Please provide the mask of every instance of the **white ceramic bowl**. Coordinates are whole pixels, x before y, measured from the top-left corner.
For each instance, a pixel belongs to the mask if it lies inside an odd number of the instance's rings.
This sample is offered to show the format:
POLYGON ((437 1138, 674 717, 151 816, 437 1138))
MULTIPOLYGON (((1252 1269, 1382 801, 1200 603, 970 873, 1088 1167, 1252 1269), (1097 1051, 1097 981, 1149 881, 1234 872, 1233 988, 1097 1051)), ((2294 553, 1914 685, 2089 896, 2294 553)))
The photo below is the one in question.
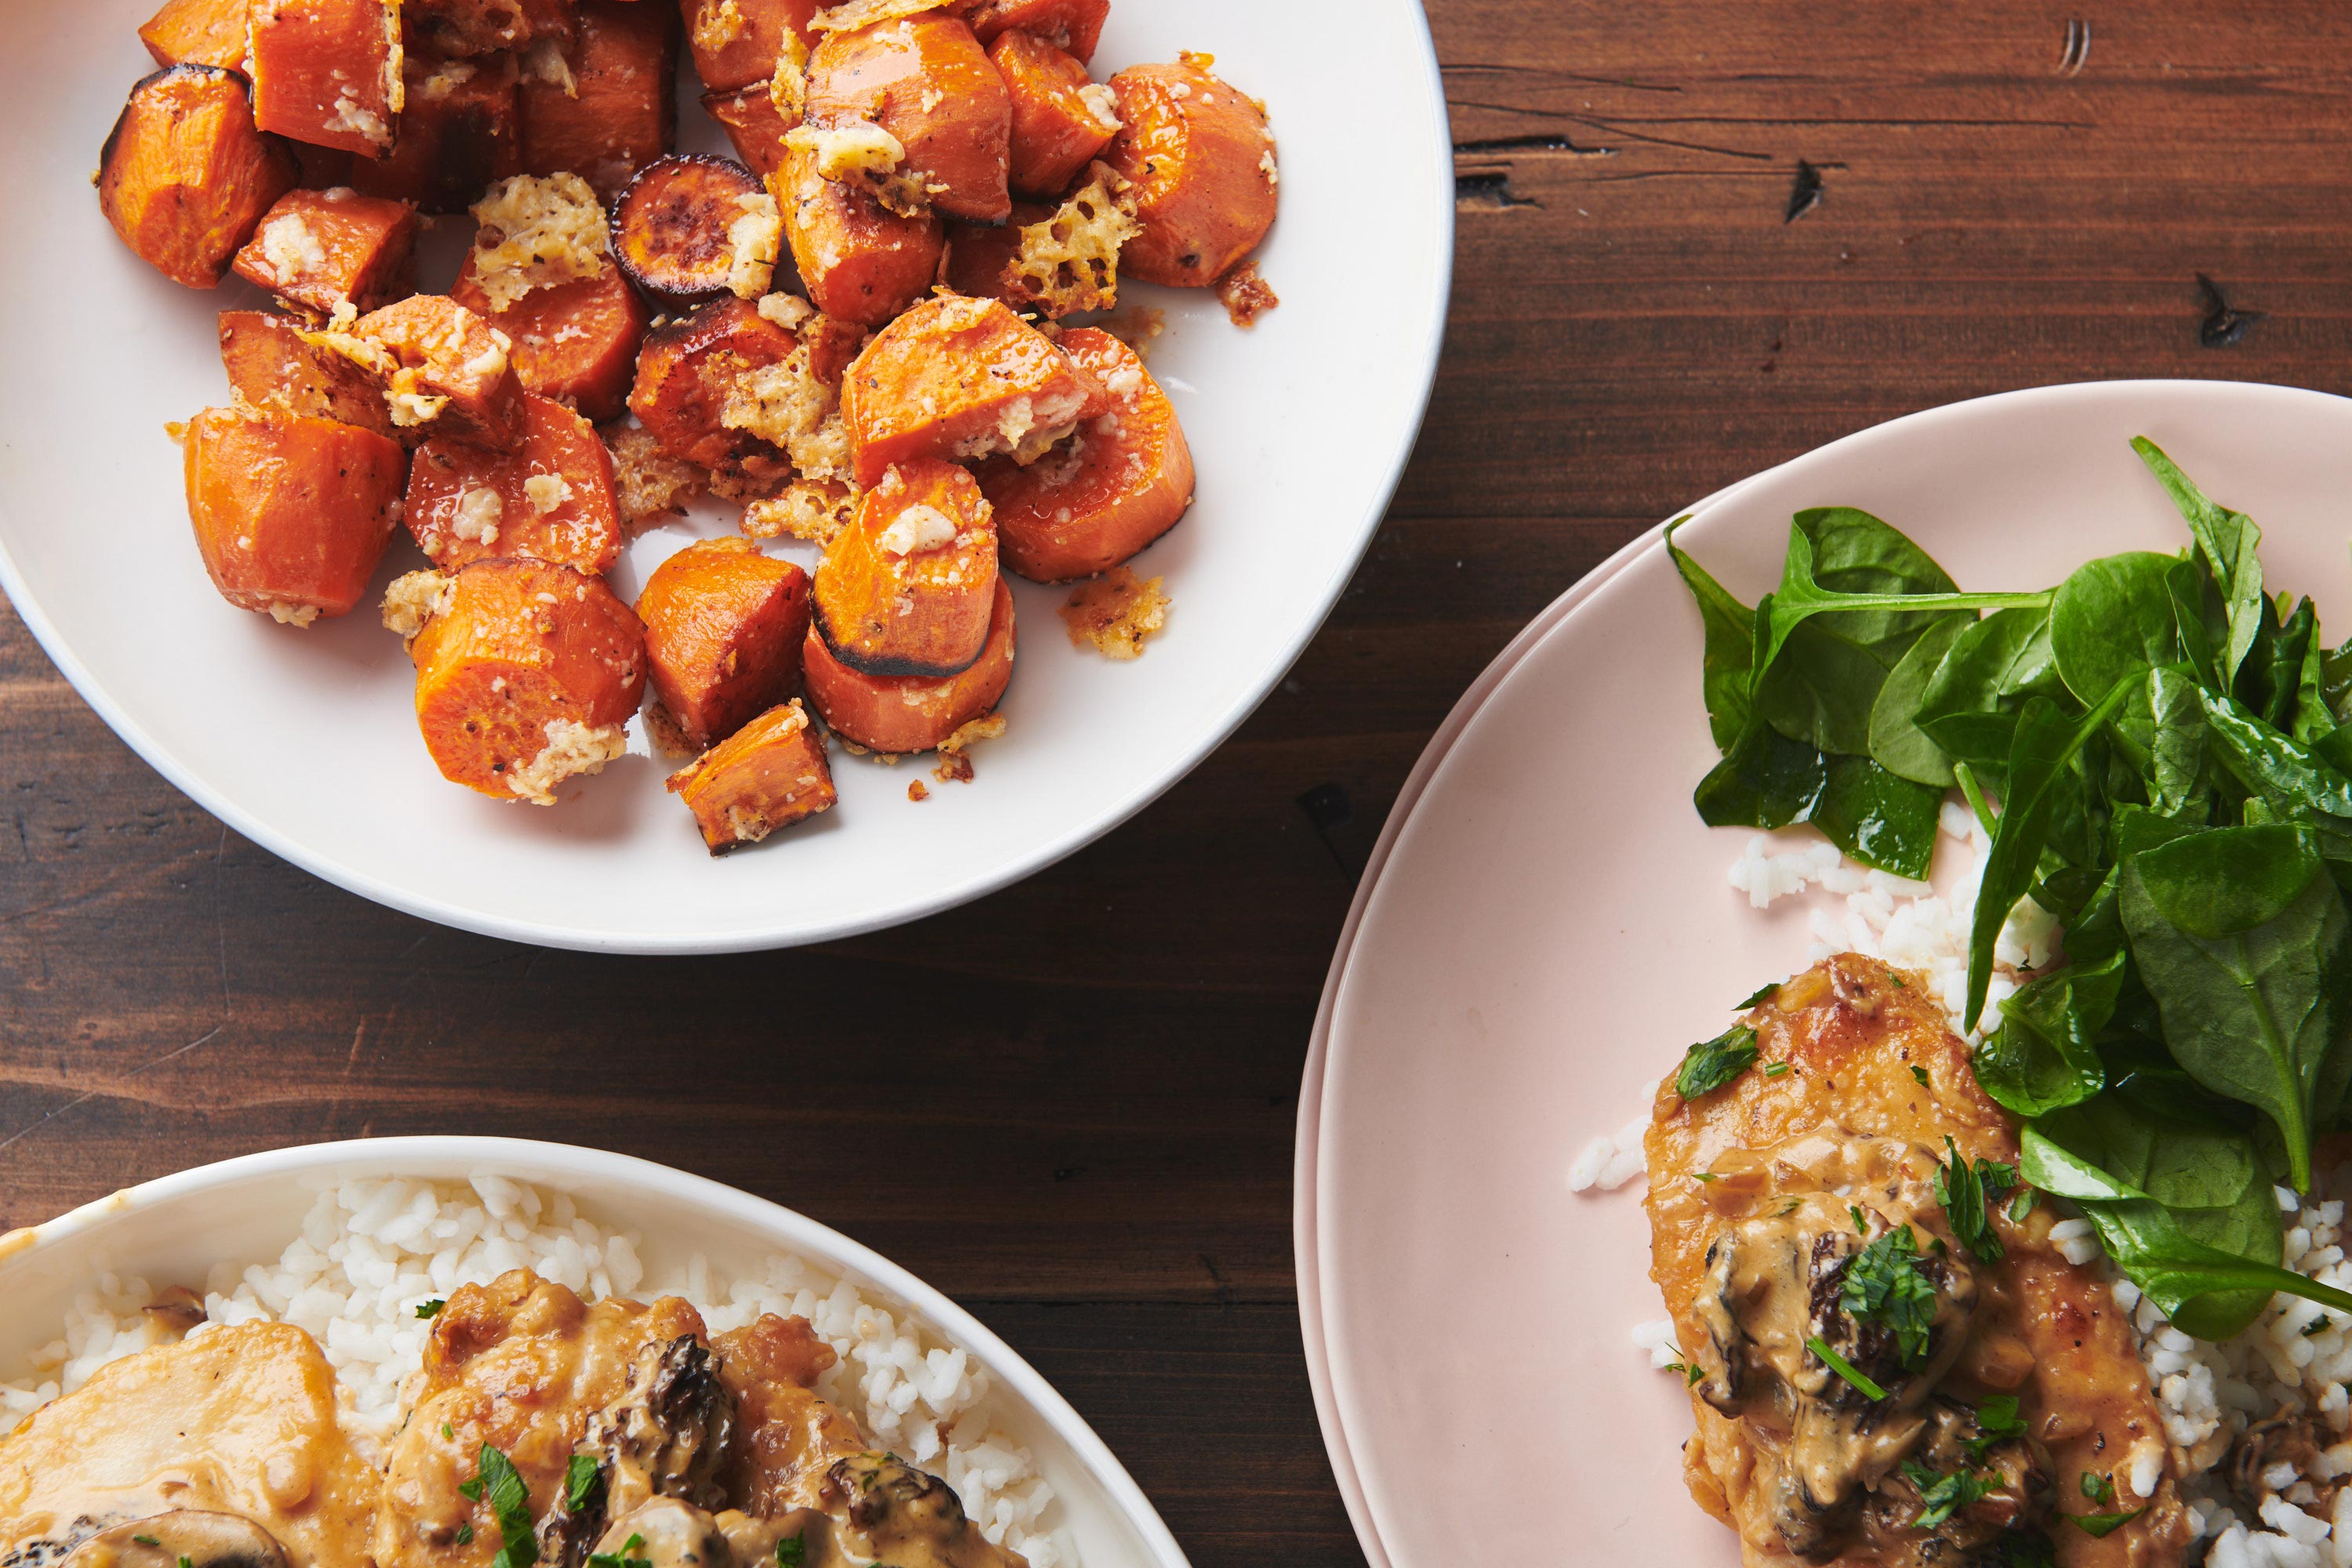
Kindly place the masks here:
POLYGON ((701 1178, 628 1156, 566 1145, 492 1138, 427 1136, 324 1143, 275 1151, 191 1169, 118 1193, 34 1227, 0 1236, 0 1375, 16 1376, 37 1348, 57 1338, 73 1295, 108 1270, 144 1278, 152 1284, 202 1283, 208 1269, 222 1259, 268 1262, 283 1251, 318 1195, 347 1179, 396 1176, 460 1181, 494 1173, 572 1194, 587 1219, 635 1232, 649 1278, 671 1274, 698 1251, 719 1271, 746 1272, 779 1252, 795 1255, 913 1314, 983 1363, 996 1381, 991 1412, 1003 1430, 1031 1449, 1057 1496, 1060 1517, 1086 1568, 1185 1568, 1186 1560, 1155 1510, 1103 1442, 1039 1374, 985 1327, 938 1291, 875 1252, 793 1211, 701 1178))
MULTIPOLYGON (((226 605, 207 584, 185 521, 177 451, 162 428, 226 397, 215 342, 215 311, 259 300, 242 284, 202 294, 166 281, 117 242, 86 179, 130 85, 152 67, 133 34, 152 0, 47 5, 0 56, 0 206, 12 220, 0 261, 0 586, 65 674, 111 727, 174 784, 244 835, 341 886, 420 916, 513 940, 614 952, 718 952, 795 944, 887 926, 982 895, 1068 854, 1141 808, 1228 735, 1294 660, 1345 586, 1403 467, 1433 378, 1450 276, 1453 203, 1444 102, 1424 18, 1413 0, 1117 0, 1097 69, 1209 49, 1231 80, 1266 100, 1281 148, 1282 214, 1261 264, 1285 302, 1245 333, 1205 294, 1132 289, 1129 299, 1170 311, 1150 363, 1180 410, 1200 471, 1193 512, 1134 565, 1167 580, 1171 623, 1140 661, 1118 666, 1069 646, 1055 612, 1062 592, 1019 584, 1020 661, 1004 706, 1011 733, 976 752, 977 781, 905 797, 924 769, 839 759, 840 807, 756 850, 711 861, 643 743, 548 811, 498 804, 441 781, 415 733, 407 660, 368 608, 299 633, 226 605)), ((716 508, 635 541, 613 579, 625 597, 667 553, 734 523, 716 508)), ((681 145, 719 144, 687 93, 681 145)), ((423 561, 398 539, 378 581, 423 561)))

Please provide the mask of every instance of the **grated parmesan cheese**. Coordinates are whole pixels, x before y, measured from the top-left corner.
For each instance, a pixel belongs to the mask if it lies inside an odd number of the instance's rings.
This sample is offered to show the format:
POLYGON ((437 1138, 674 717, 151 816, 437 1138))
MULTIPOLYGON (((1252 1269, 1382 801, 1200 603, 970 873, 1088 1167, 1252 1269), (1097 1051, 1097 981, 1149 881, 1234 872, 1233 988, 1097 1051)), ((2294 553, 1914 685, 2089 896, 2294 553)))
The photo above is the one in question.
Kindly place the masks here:
POLYGON ((567 479, 561 474, 533 474, 524 481, 523 488, 527 499, 535 511, 541 516, 548 515, 572 498, 573 490, 567 479))
POLYGON ((902 557, 943 548, 955 542, 958 531, 955 522, 937 508, 923 503, 907 508, 876 536, 876 543, 885 552, 902 557))
POLYGON ((269 615, 278 624, 292 626, 300 629, 307 629, 319 616, 320 607, 312 604, 298 604, 274 599, 268 606, 269 615))
POLYGON ((452 587, 451 578, 439 571, 425 570, 410 573, 394 580, 387 588, 381 610, 383 626, 406 640, 414 639, 432 617, 446 607, 452 587))
POLYGON ((562 173, 548 177, 517 175, 495 184, 470 210, 480 227, 471 260, 477 282, 494 310, 512 303, 532 289, 603 274, 611 238, 606 215, 593 188, 576 174, 562 173))
POLYGON ((740 299, 764 299, 783 242, 780 210, 773 195, 761 192, 738 197, 741 214, 729 226, 730 256, 730 290, 740 299))
POLYGON ((576 720, 551 720, 544 724, 545 746, 530 763, 507 774, 507 785, 518 796, 540 806, 556 805, 554 788, 567 779, 598 773, 605 763, 625 754, 626 747, 625 725, 589 726, 576 720))
POLYGON ((282 285, 300 278, 322 274, 328 267, 328 255, 322 243, 299 213, 289 212, 271 218, 263 227, 260 235, 263 256, 272 269, 275 281, 282 285))
POLYGON ((462 492, 455 506, 451 531, 459 540, 488 547, 496 542, 503 512, 502 500, 497 491, 486 487, 477 487, 462 492))

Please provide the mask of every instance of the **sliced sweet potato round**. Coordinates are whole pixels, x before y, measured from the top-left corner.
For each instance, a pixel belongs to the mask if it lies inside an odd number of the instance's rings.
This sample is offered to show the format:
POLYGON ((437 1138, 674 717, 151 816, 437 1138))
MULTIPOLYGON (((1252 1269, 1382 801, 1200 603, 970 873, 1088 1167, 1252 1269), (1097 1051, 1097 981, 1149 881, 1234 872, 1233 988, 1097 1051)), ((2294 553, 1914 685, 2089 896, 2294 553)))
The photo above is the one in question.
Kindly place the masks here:
POLYGON ((1132 67, 1111 78, 1123 126, 1104 159, 1133 185, 1124 198, 1141 229, 1124 247, 1120 264, 1133 278, 1173 287, 1208 287, 1243 259, 1262 241, 1276 217, 1278 176, 1274 139, 1263 110, 1246 96, 1191 60, 1132 67))
POLYGON ((1093 82, 1079 59, 1029 33, 1016 29, 1003 32, 990 47, 990 57, 1005 81, 1012 110, 1010 184, 1014 190, 1042 196, 1059 195, 1103 150, 1119 129, 1113 89, 1093 82))
POLYGON ((1060 346, 1111 394, 1111 411, 1085 422, 1067 441, 1025 468, 1005 458, 992 459, 978 469, 978 482, 993 508, 1004 566, 1034 581, 1058 582, 1088 576, 1127 560, 1174 526, 1192 504, 1194 466, 1174 409, 1131 348, 1108 333, 1092 328, 1066 330, 1060 346))
POLYGON ((811 301, 825 315, 866 326, 881 326, 924 295, 935 279, 942 247, 942 222, 933 214, 908 216, 888 211, 865 186, 824 179, 814 151, 787 145, 782 164, 770 179, 793 258, 811 301))
POLYGON ((832 729, 849 741, 876 751, 897 754, 932 749, 964 724, 994 708, 1009 683, 1015 652, 1015 616, 1011 593, 1000 579, 996 587, 990 629, 980 658, 961 672, 941 678, 868 676, 836 660, 814 626, 803 644, 803 675, 809 700, 832 729))
POLYGON ((944 294, 908 310, 872 338, 852 363, 843 384, 842 411, 860 485, 877 484, 890 467, 917 458, 974 458, 1003 450, 1031 461, 1102 405, 1103 391, 1047 339, 997 301, 944 294))
POLYGON ((198 548, 215 586, 231 603, 297 625, 348 613, 362 598, 394 527, 405 455, 394 440, 358 426, 277 409, 219 407, 206 410, 191 422, 183 439, 186 496, 198 548))
POLYGON ((572 776, 594 771, 624 750, 625 724, 638 705, 645 679, 644 631, 635 614, 600 580, 562 565, 519 557, 482 557, 450 575, 408 647, 418 674, 415 705, 425 745, 445 777, 495 798, 553 805, 556 786, 572 776))
POLYGON ((404 521, 421 549, 446 571, 486 555, 523 555, 601 574, 614 565, 623 543, 611 455, 592 426, 571 408, 544 397, 525 395, 522 438, 511 451, 500 452, 444 437, 426 441, 416 450, 406 489, 404 521))
POLYGON ((493 302, 476 279, 475 254, 470 252, 449 297, 482 316, 509 338, 515 372, 526 391, 572 405, 593 422, 608 421, 623 412, 649 316, 646 307, 608 257, 596 276, 538 286, 508 301, 493 302))
POLYGON ((662 157, 639 171, 614 204, 612 247, 614 256, 628 279, 653 299, 675 306, 689 306, 732 293, 753 299, 766 291, 781 239, 773 202, 758 175, 734 160, 704 154, 662 157))
POLYGON ((750 464, 761 470, 754 478, 782 477, 786 465, 782 454, 745 429, 728 426, 724 419, 726 384, 721 368, 754 368, 780 363, 799 346, 799 336, 766 317, 751 302, 730 297, 711 301, 682 320, 669 321, 646 334, 627 405, 668 453, 708 469, 733 472, 750 464))
POLYGON ((153 73, 134 86, 100 153, 98 191, 101 210, 128 247, 171 279, 199 289, 214 287, 274 203, 298 182, 297 163, 285 142, 255 128, 249 87, 244 75, 224 68, 185 63, 153 73))
POLYGON ((836 659, 866 674, 940 677, 966 668, 980 655, 987 637, 997 575, 997 540, 988 504, 970 474, 960 467, 935 460, 917 460, 894 468, 860 498, 853 521, 830 544, 814 577, 814 622, 836 659))

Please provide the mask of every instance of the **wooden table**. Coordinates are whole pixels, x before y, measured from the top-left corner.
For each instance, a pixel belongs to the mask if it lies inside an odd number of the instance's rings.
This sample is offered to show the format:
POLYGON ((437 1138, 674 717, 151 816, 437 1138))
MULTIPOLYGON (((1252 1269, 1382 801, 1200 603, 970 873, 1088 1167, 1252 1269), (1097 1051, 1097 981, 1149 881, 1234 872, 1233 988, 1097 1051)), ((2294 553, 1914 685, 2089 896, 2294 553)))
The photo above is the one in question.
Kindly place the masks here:
POLYGON ((465 936, 373 907, 257 851, 161 782, 87 710, 11 616, 0 622, 0 1227, 31 1222, 133 1180, 287 1142, 435 1131, 519 1134, 625 1150, 781 1199, 882 1249, 971 1306, 1054 1379, 1129 1465, 1202 1568, 1300 1568, 1361 1561, 1327 1471, 1299 1352, 1288 1222, 1295 1093, 1318 988, 1360 867, 1401 780, 1456 695, 1526 619, 1624 540, 1685 501, 1858 427, 1930 405, 2037 383, 2136 375, 2234 377, 2352 391, 2352 11, 2327 0, 2092 5, 2091 2, 1438 0, 1431 6, 1458 138, 1459 246, 1450 339, 1425 432, 1391 513, 1329 624, 1267 705, 1198 773, 1110 838, 1021 887, 919 925, 809 952, 688 962, 597 959, 465 936))

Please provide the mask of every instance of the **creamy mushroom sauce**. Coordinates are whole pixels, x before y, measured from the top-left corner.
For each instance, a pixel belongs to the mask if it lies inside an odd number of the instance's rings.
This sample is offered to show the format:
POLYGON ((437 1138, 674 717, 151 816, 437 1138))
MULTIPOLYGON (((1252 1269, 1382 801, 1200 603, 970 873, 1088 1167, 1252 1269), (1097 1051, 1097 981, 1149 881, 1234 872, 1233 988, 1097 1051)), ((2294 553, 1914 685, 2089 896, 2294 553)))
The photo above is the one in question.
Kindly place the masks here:
MULTIPOLYGON (((658 1568, 1026 1568, 1023 1559, 987 1542, 945 1482, 868 1445, 854 1418, 813 1392, 836 1357, 803 1320, 770 1316, 714 1340, 685 1300, 584 1302, 566 1288, 518 1269, 484 1287, 460 1287, 445 1303, 408 1397, 411 1412, 381 1474, 359 1455, 336 1422, 332 1369, 303 1330, 274 1323, 220 1328, 111 1363, 0 1438, 0 1568, 489 1568, 504 1539, 492 1501, 474 1495, 485 1444, 504 1455, 526 1487, 540 1568, 583 1568, 593 1552, 658 1568), (577 1494, 566 1482, 580 1458, 593 1465, 596 1484, 577 1494)), ((184 1294, 164 1304, 192 1327, 184 1294)))

